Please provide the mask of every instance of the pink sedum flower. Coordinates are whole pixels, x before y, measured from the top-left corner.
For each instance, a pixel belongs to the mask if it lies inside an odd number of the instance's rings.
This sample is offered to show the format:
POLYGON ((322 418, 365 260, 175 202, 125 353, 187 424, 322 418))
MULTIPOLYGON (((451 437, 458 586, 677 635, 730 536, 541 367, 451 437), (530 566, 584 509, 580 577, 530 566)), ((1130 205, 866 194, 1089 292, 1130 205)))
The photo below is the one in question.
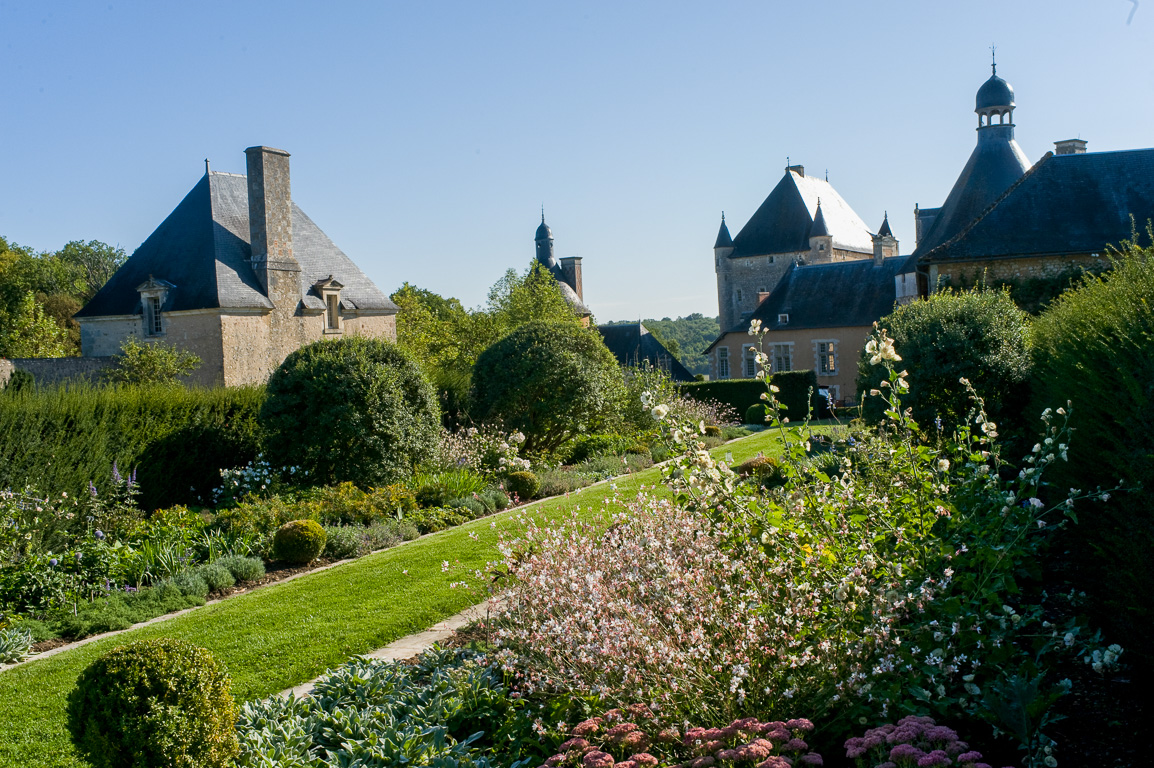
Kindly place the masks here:
POLYGON ((598 750, 594 750, 587 753, 584 757, 582 764, 585 768, 611 768, 614 764, 614 760, 612 756, 607 753, 598 750))

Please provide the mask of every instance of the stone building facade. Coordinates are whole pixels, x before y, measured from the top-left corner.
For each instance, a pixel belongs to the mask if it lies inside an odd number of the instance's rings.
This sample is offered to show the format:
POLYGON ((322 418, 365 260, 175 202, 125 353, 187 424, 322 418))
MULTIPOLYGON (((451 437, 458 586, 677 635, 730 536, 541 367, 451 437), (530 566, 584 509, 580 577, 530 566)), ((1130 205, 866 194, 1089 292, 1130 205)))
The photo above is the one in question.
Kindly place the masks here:
POLYGON ((246 149, 248 176, 209 171, 161 225, 78 314, 84 357, 114 356, 129 336, 144 342, 166 342, 196 354, 203 362, 189 380, 202 386, 262 383, 292 351, 320 339, 360 335, 396 340, 396 307, 291 199, 288 153, 265 146, 246 149))

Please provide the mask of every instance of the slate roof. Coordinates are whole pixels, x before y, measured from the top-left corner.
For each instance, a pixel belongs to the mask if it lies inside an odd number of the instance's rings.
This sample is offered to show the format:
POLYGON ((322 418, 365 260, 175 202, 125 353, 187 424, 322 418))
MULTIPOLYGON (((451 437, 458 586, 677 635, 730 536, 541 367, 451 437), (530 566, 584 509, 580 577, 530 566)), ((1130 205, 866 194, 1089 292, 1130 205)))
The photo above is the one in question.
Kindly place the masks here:
POLYGON ((716 241, 715 240, 714 248, 729 247, 733 247, 733 241, 725 221, 724 214, 723 212, 721 223, 716 241))
POLYGON ((871 230, 828 182, 787 169, 785 175, 742 229, 733 239, 734 250, 729 258, 803 251, 809 250, 809 240, 820 197, 823 217, 835 248, 872 254, 871 230))
POLYGON ((1131 150, 1063 155, 1048 154, 1026 175, 1000 197, 993 206, 949 241, 923 255, 926 261, 989 259, 1037 255, 1080 254, 1102 252, 1107 244, 1116 244, 1131 237, 1131 215, 1140 230, 1148 219, 1154 219, 1154 149, 1131 150))
POLYGON ((750 316, 723 332, 704 352, 708 353, 727 333, 745 333, 752 319, 761 320, 763 329, 780 330, 868 326, 893 310, 896 299, 895 278, 907 260, 903 255, 884 259, 882 265, 876 266, 872 259, 809 265, 791 265, 769 295, 750 316), (788 323, 778 323, 781 314, 788 315, 788 323))
POLYGON ((893 237, 893 233, 888 221, 888 210, 885 214, 883 222, 877 233, 879 237, 884 237, 886 236, 893 237))
POLYGON ((638 366, 642 360, 648 361, 651 366, 668 371, 673 381, 693 381, 696 377, 660 343, 641 323, 599 325, 597 328, 606 345, 622 366, 638 366))
POLYGON ((1003 193, 1029 170, 1031 164, 1013 137, 1013 125, 1006 124, 978 128, 978 143, 929 229, 915 249, 915 255, 921 256, 955 236, 989 207, 1003 193))
MULTIPOLYGON (((212 308, 239 309, 272 309, 272 304, 263 292, 250 264, 247 178, 242 175, 213 172, 207 173, 96 295, 74 316, 80 318, 137 314, 141 305, 136 287, 153 276, 176 286, 167 293, 163 311, 175 311, 212 308)), ((294 202, 292 206, 293 254, 301 268, 301 301, 309 308, 324 309, 321 298, 310 292, 313 285, 331 275, 342 284, 341 304, 350 309, 395 312, 399 309, 323 232, 294 202)))

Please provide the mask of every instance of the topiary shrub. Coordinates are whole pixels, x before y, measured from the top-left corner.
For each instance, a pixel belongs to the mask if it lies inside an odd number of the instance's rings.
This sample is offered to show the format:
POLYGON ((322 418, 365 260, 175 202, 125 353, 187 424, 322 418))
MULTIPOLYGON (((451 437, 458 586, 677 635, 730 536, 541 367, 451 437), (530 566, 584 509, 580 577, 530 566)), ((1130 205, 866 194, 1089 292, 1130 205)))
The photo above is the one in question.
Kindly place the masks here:
POLYGON ((821 419, 830 417, 828 399, 819 394, 816 372, 810 370, 795 370, 772 374, 771 384, 779 388, 775 397, 783 408, 781 416, 792 421, 803 421, 807 415, 814 419, 821 419))
POLYGON ((721 428, 715 425, 706 425, 705 428, 704 433, 707 437, 722 438, 722 432, 721 428))
POLYGON ((349 481, 365 489, 409 477, 416 465, 434 451, 439 433, 440 416, 435 391, 406 352, 384 340, 353 336, 334 341, 321 341, 296 350, 276 369, 267 386, 267 396, 260 412, 260 422, 265 431, 266 458, 275 466, 298 466, 308 471, 311 482, 326 485, 349 481))
POLYGON ((272 554, 274 559, 297 564, 306 564, 316 559, 324 551, 327 539, 325 529, 314 520, 296 520, 286 523, 277 530, 273 539, 272 554))
POLYGON ((532 322, 520 327, 484 351, 474 366, 471 415, 481 422, 499 422, 508 430, 518 430, 526 436, 524 451, 553 451, 580 432, 594 431, 614 418, 622 406, 625 388, 620 366, 597 332, 577 325, 560 323, 532 322))
MULTIPOLYGON (((986 402, 987 417, 1004 428, 1000 432, 1025 425, 1021 416, 1027 401, 1031 365, 1029 320, 1005 291, 976 289, 958 292, 944 290, 930 295, 928 299, 905 304, 877 323, 893 337, 895 349, 902 359, 898 365, 909 370, 910 391, 902 397, 903 405, 912 408, 912 416, 923 429, 931 428, 937 416, 946 424, 961 423, 971 408, 971 400, 959 379, 966 377, 986 402)), ((884 367, 872 365, 863 349, 856 386, 859 396, 879 387, 884 367)), ((882 405, 879 398, 866 398, 866 419, 880 419, 882 405)))
POLYGON ((198 567, 194 572, 206 583, 209 591, 217 591, 234 585, 236 580, 230 570, 218 562, 215 562, 198 567))
POLYGON ((177 639, 160 638, 115 648, 92 663, 80 676, 68 699, 67 728, 77 749, 94 768, 161 768, 217 768, 231 765, 239 750, 235 727, 238 711, 230 691, 230 678, 207 650, 177 639))
POLYGON ((750 406, 745 412, 744 418, 745 424, 762 425, 766 423, 769 412, 768 406, 762 403, 758 403, 750 406))
POLYGON ((517 471, 509 474, 505 479, 505 488, 508 493, 517 497, 523 501, 534 499, 540 490, 540 482, 536 474, 530 471, 517 471))
POLYGON ((252 581, 262 578, 266 573, 263 561, 258 557, 228 556, 217 560, 216 564, 228 569, 234 578, 239 582, 252 581))

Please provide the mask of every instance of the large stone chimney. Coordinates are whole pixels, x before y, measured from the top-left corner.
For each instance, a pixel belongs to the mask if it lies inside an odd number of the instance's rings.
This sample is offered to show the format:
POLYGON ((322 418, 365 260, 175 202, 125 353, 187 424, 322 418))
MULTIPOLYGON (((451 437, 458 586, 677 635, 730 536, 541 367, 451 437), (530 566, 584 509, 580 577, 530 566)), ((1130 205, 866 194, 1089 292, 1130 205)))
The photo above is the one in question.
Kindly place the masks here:
POLYGON ((1056 149, 1055 154, 1059 155, 1078 154, 1086 154, 1087 141, 1079 139, 1071 139, 1054 142, 1056 149))
POLYGON ((292 229, 292 204, 290 191, 289 152, 262 146, 246 148, 251 260, 253 271, 273 307, 267 317, 268 327, 267 358, 262 362, 270 374, 290 353, 310 342, 304 319, 298 313, 302 302, 301 268, 293 254, 292 229))
POLYGON ((246 148, 251 258, 253 269, 268 298, 279 308, 289 299, 294 310, 299 300, 299 265, 293 256, 292 237, 292 207, 290 190, 289 153, 282 150, 261 146, 246 148))
POLYGON ((572 288, 579 298, 583 301, 582 268, 582 257, 565 257, 560 260, 562 275, 566 283, 572 288))

